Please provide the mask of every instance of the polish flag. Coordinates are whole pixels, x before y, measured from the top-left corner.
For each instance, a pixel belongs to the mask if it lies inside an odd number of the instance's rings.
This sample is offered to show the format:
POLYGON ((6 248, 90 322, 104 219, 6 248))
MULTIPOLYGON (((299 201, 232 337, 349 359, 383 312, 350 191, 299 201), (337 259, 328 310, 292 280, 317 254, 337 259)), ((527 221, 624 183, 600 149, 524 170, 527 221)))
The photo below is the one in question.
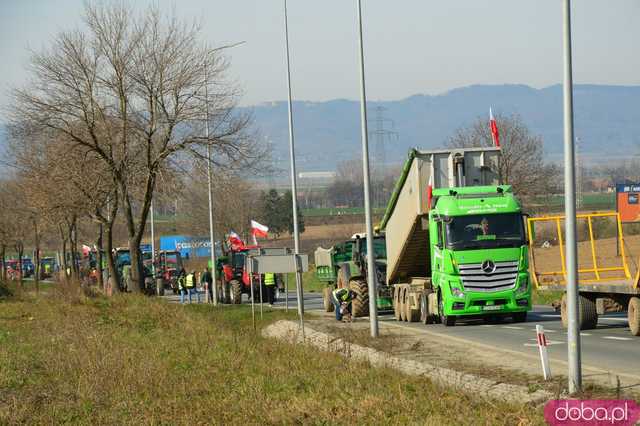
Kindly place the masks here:
POLYGON ((238 234, 233 231, 231 231, 228 236, 228 241, 230 242, 232 250, 242 250, 245 246, 244 242, 242 240, 238 235, 238 234))
POLYGON ((90 252, 91 252, 91 247, 83 244, 82 247, 82 251, 83 257, 88 257, 90 252))
POLYGON ((492 113, 492 109, 490 107, 490 128, 494 144, 496 147, 500 147, 499 133, 495 118, 494 117, 492 113))
POLYGON ((251 224, 252 234, 255 237, 261 237, 265 238, 268 236, 268 232, 269 228, 268 227, 257 222, 253 220, 251 220, 251 224))
POLYGON ((427 210, 430 210, 431 208, 433 196, 433 175, 430 175, 429 180, 427 191, 427 210))

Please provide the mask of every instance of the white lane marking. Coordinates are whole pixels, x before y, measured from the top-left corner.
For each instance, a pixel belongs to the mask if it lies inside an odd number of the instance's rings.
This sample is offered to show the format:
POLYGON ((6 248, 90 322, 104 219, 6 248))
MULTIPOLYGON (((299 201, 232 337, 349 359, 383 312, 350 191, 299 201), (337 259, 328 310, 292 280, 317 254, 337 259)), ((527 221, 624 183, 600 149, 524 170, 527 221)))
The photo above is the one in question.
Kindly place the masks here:
POLYGON ((585 333, 581 332, 580 335, 581 336, 591 336, 591 334, 589 333, 585 333))
POLYGON ((626 341, 633 340, 632 338, 625 337, 607 336, 602 337, 605 339, 616 340, 626 341))
MULTIPOLYGON (((548 346, 552 345, 563 344, 565 343, 563 341, 547 340, 547 344, 548 346)), ((524 343, 524 346, 533 347, 538 347, 537 340, 538 339, 532 338, 528 340, 531 340, 537 342, 535 343, 524 343)))
POLYGON ((559 331, 550 329, 546 329, 543 331, 550 333, 556 333, 559 331))
POLYGON ((525 327, 513 326, 502 326, 502 328, 508 329, 523 330, 524 328, 525 327))
POLYGON ((628 320, 627 318, 623 318, 607 317, 599 317, 598 320, 602 320, 615 321, 627 322, 628 320))
POLYGON ((562 315, 554 314, 537 314, 541 317, 558 318, 562 317, 560 316, 562 315))

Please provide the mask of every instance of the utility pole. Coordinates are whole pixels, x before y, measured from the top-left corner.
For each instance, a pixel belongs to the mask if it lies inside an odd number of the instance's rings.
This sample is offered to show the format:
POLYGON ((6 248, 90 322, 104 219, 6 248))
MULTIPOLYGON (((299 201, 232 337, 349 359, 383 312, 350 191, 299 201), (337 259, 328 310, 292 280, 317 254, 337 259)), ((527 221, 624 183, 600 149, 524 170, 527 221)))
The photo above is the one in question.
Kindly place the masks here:
POLYGON ((287 0, 284 0, 285 47, 286 51, 287 78, 288 98, 288 113, 289 135, 290 160, 291 172, 292 211, 293 215, 294 245, 294 252, 296 268, 296 285, 298 304, 298 310, 301 328, 304 337, 304 322, 303 318, 304 312, 304 297, 301 268, 299 266, 299 233, 297 211, 297 194, 296 175, 293 120, 291 80, 289 48, 287 5, 287 0))
POLYGON ((578 317, 579 301, 577 263, 576 223, 575 174, 575 159, 573 115, 572 70, 571 35, 571 0, 563 0, 563 42, 564 64, 563 94, 564 126, 565 186, 565 216, 567 291, 568 325, 568 385, 570 394, 574 394, 580 391, 582 384, 580 334, 578 317))
POLYGON ((378 337, 379 333, 378 327, 377 308, 377 278, 375 270, 375 256, 373 248, 373 237, 372 214, 370 196, 370 186, 368 140, 367 119, 364 62, 364 54, 362 30, 362 23, 361 0, 357 0, 357 4, 359 44, 360 85, 361 121, 362 152, 363 160, 364 194, 366 226, 367 262, 367 276, 369 299, 370 325, 370 332, 372 337, 378 337))
MULTIPOLYGON (((208 191, 209 222, 211 253, 210 251, 211 271, 212 284, 211 289, 211 295, 214 306, 217 306, 218 298, 217 299, 216 264, 215 243, 213 213, 213 194, 212 173, 211 144, 209 140, 209 115, 208 92, 208 82, 207 63, 205 58, 204 68, 205 86, 205 110, 206 114, 205 123, 205 134, 207 141, 207 169, 208 191)), ((207 292, 206 297, 209 297, 207 292)))

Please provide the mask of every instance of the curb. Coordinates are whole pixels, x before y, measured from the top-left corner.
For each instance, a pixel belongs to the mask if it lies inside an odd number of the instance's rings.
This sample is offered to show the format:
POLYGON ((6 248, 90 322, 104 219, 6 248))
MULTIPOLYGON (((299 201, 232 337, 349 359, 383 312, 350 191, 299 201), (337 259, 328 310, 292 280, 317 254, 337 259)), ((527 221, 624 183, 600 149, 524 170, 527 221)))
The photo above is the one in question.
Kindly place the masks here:
POLYGON ((292 343, 303 343, 327 351, 337 353, 347 358, 358 361, 367 362, 376 367, 388 367, 409 375, 426 377, 442 386, 451 387, 478 396, 514 403, 525 403, 537 405, 554 398, 553 394, 544 390, 529 392, 528 388, 524 386, 503 383, 446 368, 438 367, 425 362, 405 359, 371 348, 351 343, 323 332, 319 332, 305 325, 305 335, 304 340, 300 333, 298 323, 281 319, 262 330, 262 336, 283 340, 292 343))

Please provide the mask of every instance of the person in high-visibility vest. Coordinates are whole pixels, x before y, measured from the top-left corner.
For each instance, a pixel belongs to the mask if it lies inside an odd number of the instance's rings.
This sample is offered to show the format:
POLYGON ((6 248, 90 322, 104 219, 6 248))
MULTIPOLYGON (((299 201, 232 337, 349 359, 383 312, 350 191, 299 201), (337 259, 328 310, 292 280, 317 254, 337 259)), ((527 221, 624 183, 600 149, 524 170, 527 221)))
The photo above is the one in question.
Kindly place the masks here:
POLYGON ((188 293, 189 303, 192 303, 192 294, 196 294, 197 298, 197 302, 200 303, 200 294, 198 291, 196 287, 197 281, 195 271, 190 272, 186 277, 186 288, 188 293))
POLYGON ((276 278, 274 273, 264 273, 264 284, 266 291, 267 301, 269 306, 273 306, 275 298, 276 282, 276 278))
POLYGON ((185 268, 182 268, 178 276, 177 281, 178 290, 180 294, 180 303, 184 305, 185 299, 184 297, 187 291, 186 288, 186 273, 184 269, 185 268))
POLYGON ((347 288, 337 288, 332 293, 332 302, 335 308, 335 314, 336 320, 341 321, 343 316, 341 309, 343 304, 346 304, 346 309, 350 315, 351 311, 352 300, 356 298, 357 294, 353 291, 347 288))

